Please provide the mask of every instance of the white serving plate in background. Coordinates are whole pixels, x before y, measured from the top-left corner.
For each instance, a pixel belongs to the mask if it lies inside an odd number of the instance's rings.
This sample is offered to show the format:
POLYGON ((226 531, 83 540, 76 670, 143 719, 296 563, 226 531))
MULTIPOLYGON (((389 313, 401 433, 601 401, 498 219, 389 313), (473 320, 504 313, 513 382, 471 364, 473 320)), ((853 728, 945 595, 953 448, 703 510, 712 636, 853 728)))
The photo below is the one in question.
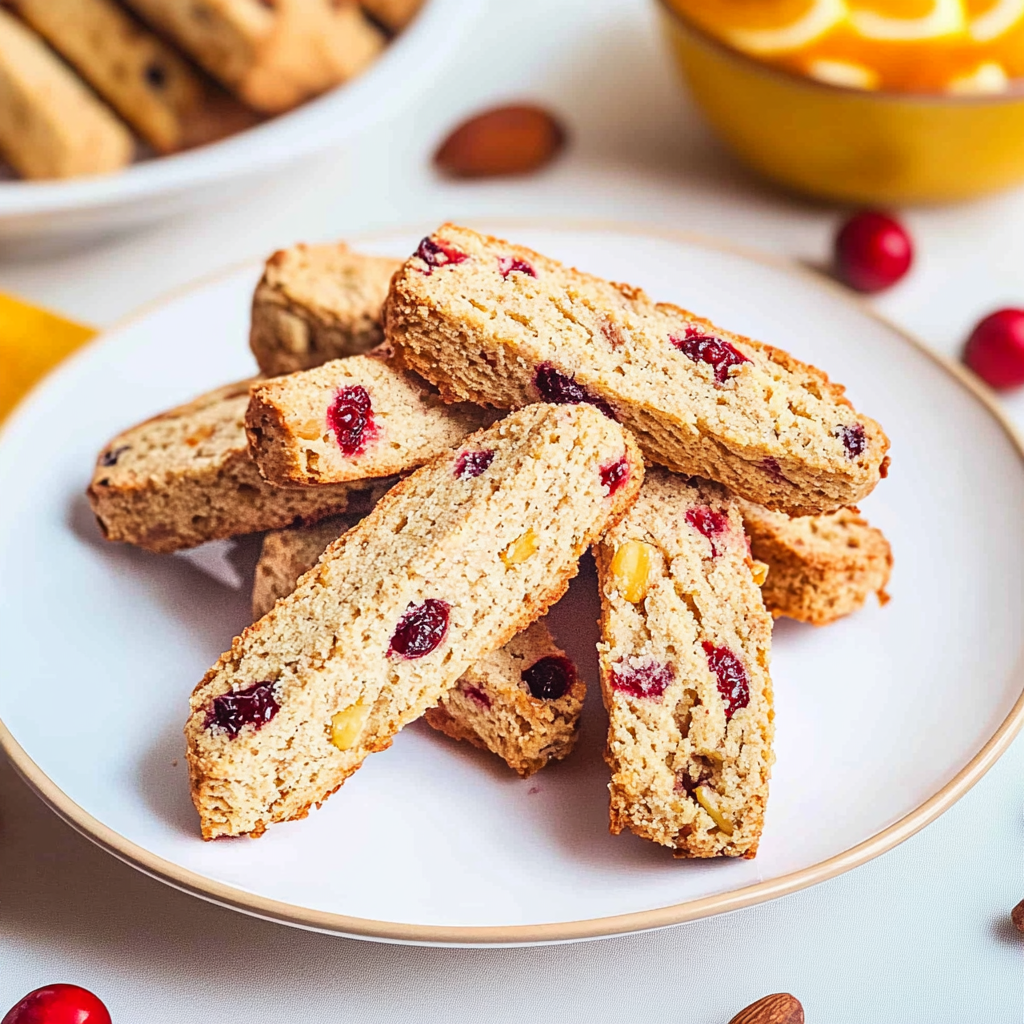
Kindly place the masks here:
MULTIPOLYGON (((777 702, 777 758, 761 851, 753 861, 687 862, 632 836, 608 835, 604 724, 596 677, 596 590, 587 568, 552 614, 555 634, 579 664, 590 688, 580 746, 570 759, 523 782, 492 757, 414 723, 305 821, 273 826, 262 839, 203 843, 189 799, 181 733, 191 688, 248 620, 248 595, 196 567, 226 553, 225 545, 165 558, 102 541, 83 497, 95 454, 111 435, 133 422, 254 370, 246 345, 249 303, 259 266, 237 269, 153 307, 109 332, 58 370, 21 406, 0 436, 0 672, 0 743, 27 780, 59 814, 116 856, 181 889, 257 916, 317 930, 402 942, 508 944, 587 938, 657 927, 742 907, 827 879, 890 849, 953 804, 1005 750, 1024 718, 1020 664, 1024 615, 1024 470, 1021 450, 994 406, 961 375, 830 284, 789 266, 688 239, 597 227, 504 226, 495 230, 544 252, 694 309, 729 328, 783 346, 845 383, 856 406, 882 423, 893 441, 891 474, 863 504, 864 513, 887 533, 896 556, 891 600, 822 630, 782 621, 776 625, 772 668, 777 702)), ((400 256, 411 251, 423 231, 374 237, 361 247, 400 256)), ((252 559, 252 545, 242 544, 228 559, 252 559)))

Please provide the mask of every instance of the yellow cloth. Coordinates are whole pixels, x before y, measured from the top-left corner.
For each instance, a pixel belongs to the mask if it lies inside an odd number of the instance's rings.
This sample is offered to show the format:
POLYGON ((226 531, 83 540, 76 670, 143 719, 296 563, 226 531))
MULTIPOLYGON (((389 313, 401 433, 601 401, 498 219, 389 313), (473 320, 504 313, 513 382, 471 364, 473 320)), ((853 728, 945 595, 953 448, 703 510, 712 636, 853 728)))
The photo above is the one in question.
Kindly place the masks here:
POLYGON ((0 422, 6 417, 22 397, 51 369, 97 333, 94 329, 0 293, 0 422))

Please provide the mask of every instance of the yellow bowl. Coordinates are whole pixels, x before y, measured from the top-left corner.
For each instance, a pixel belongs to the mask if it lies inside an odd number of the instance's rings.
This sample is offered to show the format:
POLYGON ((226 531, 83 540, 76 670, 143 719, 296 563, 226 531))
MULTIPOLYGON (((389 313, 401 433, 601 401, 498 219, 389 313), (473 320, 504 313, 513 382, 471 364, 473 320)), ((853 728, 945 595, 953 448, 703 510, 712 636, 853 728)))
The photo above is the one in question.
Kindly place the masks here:
POLYGON ((1024 182, 1024 87, 993 96, 970 97, 863 91, 835 86, 767 65, 718 42, 663 1, 658 0, 664 34, 692 93, 717 132, 741 160, 760 173, 790 189, 820 197, 864 204, 900 204, 964 199, 1024 182))

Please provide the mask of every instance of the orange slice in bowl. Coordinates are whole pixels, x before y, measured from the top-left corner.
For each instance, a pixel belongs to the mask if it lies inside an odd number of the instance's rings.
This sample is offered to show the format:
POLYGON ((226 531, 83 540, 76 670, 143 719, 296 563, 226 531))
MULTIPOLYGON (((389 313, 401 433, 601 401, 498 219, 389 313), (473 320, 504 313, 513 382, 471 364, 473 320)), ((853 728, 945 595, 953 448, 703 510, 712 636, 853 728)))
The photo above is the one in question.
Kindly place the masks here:
POLYGON ((794 52, 809 46, 845 20, 847 13, 846 0, 702 0, 697 4, 691 3, 679 4, 700 22, 736 48, 751 54, 766 57, 794 52))
POLYGON ((864 39, 888 42, 913 42, 935 39, 962 34, 968 26, 963 0, 850 0, 850 24, 856 34, 864 39))
POLYGON ((986 43, 995 41, 1019 25, 1024 18, 1024 0, 967 0, 968 32, 972 40, 977 43, 986 43))

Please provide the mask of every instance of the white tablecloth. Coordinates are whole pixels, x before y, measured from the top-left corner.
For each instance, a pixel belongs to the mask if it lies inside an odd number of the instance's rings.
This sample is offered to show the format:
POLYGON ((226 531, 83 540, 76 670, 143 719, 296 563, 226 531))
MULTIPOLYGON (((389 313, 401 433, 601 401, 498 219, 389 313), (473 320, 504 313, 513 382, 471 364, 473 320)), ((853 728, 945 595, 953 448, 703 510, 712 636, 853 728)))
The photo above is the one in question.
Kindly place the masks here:
MULTIPOLYGON (((1008 911, 1024 894, 1024 741, 1019 741, 986 778, 943 818, 897 850, 843 877, 765 906, 656 933, 576 945, 514 950, 443 950, 379 945, 310 934, 246 918, 173 891, 107 856, 60 823, 3 764, 0 768, 0 1012, 31 988, 54 980, 84 983, 108 1001, 117 1024, 189 1024, 193 1022, 415 1022, 552 1021, 723 1024, 743 1005, 771 991, 790 990, 803 1000, 810 1024, 970 1021, 1017 1024, 1024 1018, 1023 942, 1008 923, 1008 911)), ((654 31, 651 0, 493 0, 490 13, 453 66, 398 119, 369 133, 347 151, 298 169, 226 209, 46 261, 0 254, 0 286, 99 325, 109 323, 141 303, 220 267, 299 240, 338 237, 381 226, 493 215, 618 219, 687 229, 815 262, 825 260, 839 211, 780 195, 731 163, 680 94, 654 31), (448 126, 470 110, 519 96, 539 99, 564 114, 574 134, 568 155, 554 169, 528 180, 466 185, 440 182, 430 170, 429 155, 448 126)), ((1024 304, 1024 192, 959 207, 903 212, 920 249, 914 276, 879 301, 880 308, 951 355, 976 317, 1002 304, 1024 304)), ((1007 404, 1024 424, 1024 396, 1007 404)))

